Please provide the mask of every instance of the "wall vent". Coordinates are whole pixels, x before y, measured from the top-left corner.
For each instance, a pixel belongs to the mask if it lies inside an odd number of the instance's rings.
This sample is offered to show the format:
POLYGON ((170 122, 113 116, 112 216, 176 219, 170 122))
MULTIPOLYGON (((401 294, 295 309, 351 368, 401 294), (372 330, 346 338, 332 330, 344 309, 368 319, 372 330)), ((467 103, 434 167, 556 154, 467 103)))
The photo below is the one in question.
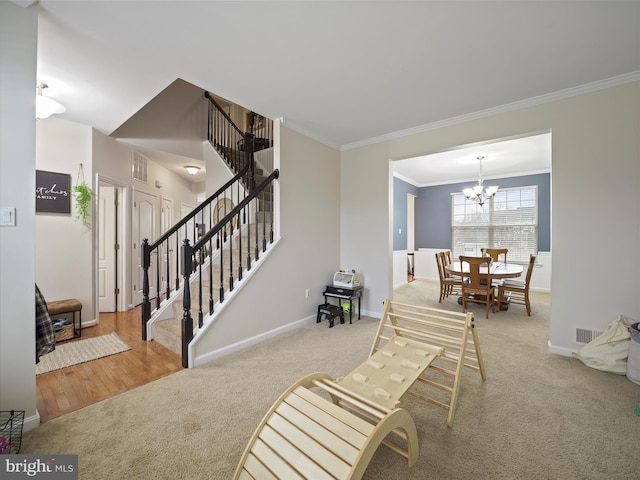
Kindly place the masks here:
POLYGON ((581 344, 585 344, 589 343, 603 333, 603 331, 595 330, 580 328, 576 328, 576 342, 581 344))
POLYGON ((147 164, 148 160, 147 157, 136 151, 133 151, 132 160, 132 177, 137 180, 147 183, 147 164))

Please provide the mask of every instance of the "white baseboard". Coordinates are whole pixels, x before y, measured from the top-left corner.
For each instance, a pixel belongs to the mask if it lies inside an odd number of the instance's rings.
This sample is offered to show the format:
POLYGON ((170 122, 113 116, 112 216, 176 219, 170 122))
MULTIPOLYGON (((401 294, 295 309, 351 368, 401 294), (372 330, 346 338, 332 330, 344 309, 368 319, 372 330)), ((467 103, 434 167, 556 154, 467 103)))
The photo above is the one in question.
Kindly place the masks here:
POLYGON ((308 317, 263 333, 205 354, 197 357, 193 361, 193 365, 189 366, 199 366, 209 362, 246 348, 253 345, 257 344, 286 332, 296 329, 306 324, 316 320, 316 315, 312 315, 308 317))
POLYGON ((23 431, 26 432, 34 429, 40 426, 40 416, 38 412, 36 410, 36 414, 25 418, 23 424, 23 431))
POLYGON ((564 347, 554 346, 549 340, 548 343, 549 352, 555 354, 568 357, 572 357, 575 350, 564 347))

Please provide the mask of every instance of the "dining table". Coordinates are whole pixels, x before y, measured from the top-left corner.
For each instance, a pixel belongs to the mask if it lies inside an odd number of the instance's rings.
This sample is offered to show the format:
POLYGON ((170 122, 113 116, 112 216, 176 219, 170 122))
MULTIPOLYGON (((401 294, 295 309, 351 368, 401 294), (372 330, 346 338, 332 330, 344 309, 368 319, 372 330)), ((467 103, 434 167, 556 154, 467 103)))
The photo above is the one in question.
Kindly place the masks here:
MULTIPOLYGON (((494 261, 488 266, 480 266, 480 272, 481 278, 487 276, 490 270, 492 281, 508 278, 516 278, 521 276, 524 270, 524 266, 519 264, 494 261)), ((468 266, 461 267, 461 261, 455 261, 445 266, 445 270, 450 274, 456 276, 460 276, 469 271, 468 266)), ((497 301, 499 310, 508 310, 508 299, 502 299, 498 298, 497 301)), ((458 297, 458 303, 462 305, 462 297, 458 297)))
MULTIPOLYGON (((487 266, 480 266, 480 276, 486 276, 490 270, 492 280, 497 280, 507 278, 513 278, 521 276, 524 270, 524 266, 519 264, 511 263, 499 262, 493 261, 490 265, 488 270, 487 266)), ((459 276, 464 272, 469 272, 468 267, 462 269, 461 262, 455 261, 450 264, 445 266, 445 270, 452 275, 459 276)))

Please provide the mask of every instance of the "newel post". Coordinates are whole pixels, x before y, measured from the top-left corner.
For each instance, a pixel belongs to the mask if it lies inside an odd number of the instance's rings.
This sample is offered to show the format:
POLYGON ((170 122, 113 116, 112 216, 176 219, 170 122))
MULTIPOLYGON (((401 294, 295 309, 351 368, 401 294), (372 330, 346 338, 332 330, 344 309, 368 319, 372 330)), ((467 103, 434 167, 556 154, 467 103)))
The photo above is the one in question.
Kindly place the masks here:
POLYGON ((142 318, 141 329, 142 339, 146 341, 147 339, 147 324, 151 316, 151 305, 149 297, 149 270, 151 262, 151 254, 148 239, 145 238, 142 243, 141 259, 143 272, 142 297, 142 303, 141 308, 142 318))
POLYGON ((190 280, 190 276, 193 269, 193 249, 189 243, 189 239, 184 239, 182 249, 182 261, 183 289, 183 315, 181 324, 182 342, 182 364, 183 368, 188 368, 189 364, 188 359, 188 346, 193 338, 193 319, 191 315, 191 303, 190 280))

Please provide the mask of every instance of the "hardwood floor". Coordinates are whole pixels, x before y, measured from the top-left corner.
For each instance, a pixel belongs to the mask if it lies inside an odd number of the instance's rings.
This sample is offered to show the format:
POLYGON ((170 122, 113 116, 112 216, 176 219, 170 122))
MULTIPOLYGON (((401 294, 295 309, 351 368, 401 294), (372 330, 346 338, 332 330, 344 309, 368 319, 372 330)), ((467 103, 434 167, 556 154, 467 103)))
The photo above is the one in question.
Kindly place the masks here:
POLYGON ((180 356, 155 341, 144 342, 141 338, 140 329, 140 308, 129 311, 114 313, 100 313, 98 325, 82 329, 82 338, 68 341, 70 342, 116 332, 120 338, 133 348, 128 351, 36 376, 37 398, 37 408, 43 423, 65 414, 113 396, 178 371, 182 369, 180 356))

